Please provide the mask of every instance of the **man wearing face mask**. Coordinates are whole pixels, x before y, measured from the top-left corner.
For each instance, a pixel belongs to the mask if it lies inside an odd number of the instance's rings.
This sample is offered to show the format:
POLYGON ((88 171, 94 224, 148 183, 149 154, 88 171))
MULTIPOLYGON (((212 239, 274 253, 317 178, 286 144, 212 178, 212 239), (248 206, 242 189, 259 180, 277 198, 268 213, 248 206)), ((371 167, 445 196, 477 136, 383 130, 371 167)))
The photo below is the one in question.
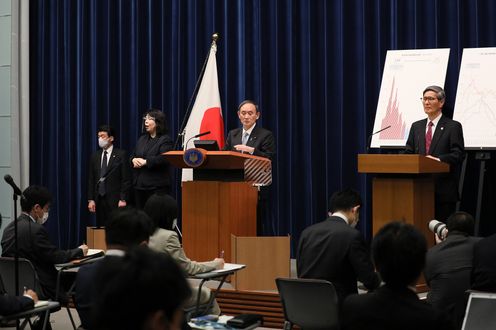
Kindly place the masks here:
POLYGON ((98 141, 100 149, 91 155, 88 174, 88 210, 92 213, 96 213, 96 223, 97 227, 104 226, 109 217, 111 212, 119 207, 123 207, 127 205, 131 183, 130 178, 130 169, 127 163, 128 156, 125 150, 119 149, 113 146, 115 135, 114 130, 109 125, 103 125, 98 128, 98 141))
POLYGON ((362 204, 360 196, 357 192, 350 189, 346 189, 335 193, 330 198, 329 218, 305 229, 301 235, 297 252, 297 272, 299 278, 320 279, 330 281, 335 286, 339 304, 349 295, 357 292, 357 279, 363 283, 367 289, 372 290, 378 287, 380 283, 379 275, 374 271, 369 250, 360 232, 354 228, 359 221, 359 210, 362 204))
MULTIPOLYGON (((59 300, 65 296, 56 297, 56 288, 57 272, 54 264, 64 263, 87 254, 88 248, 86 245, 82 245, 77 248, 69 250, 60 250, 50 241, 48 233, 43 224, 47 221, 49 213, 49 209, 52 197, 47 188, 34 185, 26 188, 20 201, 22 212, 16 221, 18 226, 18 255, 31 261, 38 275, 42 291, 38 293, 41 299, 50 299, 59 300)), ((15 257, 14 222, 8 224, 4 230, 1 242, 2 250, 2 256, 7 257, 15 257)))

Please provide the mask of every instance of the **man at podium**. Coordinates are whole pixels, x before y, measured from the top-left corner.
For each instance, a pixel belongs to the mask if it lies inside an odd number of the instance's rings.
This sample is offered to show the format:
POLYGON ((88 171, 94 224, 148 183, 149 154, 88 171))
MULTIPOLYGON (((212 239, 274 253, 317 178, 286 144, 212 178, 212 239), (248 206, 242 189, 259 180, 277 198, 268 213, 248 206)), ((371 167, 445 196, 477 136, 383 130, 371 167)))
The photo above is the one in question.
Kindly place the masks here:
POLYGON ((427 118, 413 123, 406 144, 406 153, 412 153, 424 155, 435 160, 450 164, 450 173, 437 174, 434 176, 435 190, 435 218, 444 222, 455 211, 456 203, 459 199, 458 186, 459 166, 463 160, 464 156, 464 140, 462 127, 460 123, 442 115, 442 109, 444 105, 446 96, 444 90, 438 86, 428 86, 423 92, 423 96, 421 100, 427 118))
POLYGON ((275 142, 272 132, 268 130, 256 125, 256 122, 260 116, 258 106, 253 100, 245 100, 238 106, 238 117, 243 127, 231 130, 228 134, 223 150, 232 150, 268 158, 272 160, 275 154, 275 142))

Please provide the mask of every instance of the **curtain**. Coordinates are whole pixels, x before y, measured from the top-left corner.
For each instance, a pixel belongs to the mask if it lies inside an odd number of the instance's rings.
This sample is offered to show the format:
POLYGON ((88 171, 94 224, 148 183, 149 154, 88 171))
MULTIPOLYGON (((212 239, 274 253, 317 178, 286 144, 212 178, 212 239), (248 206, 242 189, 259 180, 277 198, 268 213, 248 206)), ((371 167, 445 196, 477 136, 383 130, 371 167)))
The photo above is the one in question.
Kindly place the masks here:
MULTIPOLYGON (((90 154, 97 148, 96 127, 102 123, 109 123, 117 129, 116 145, 131 151, 141 131, 141 115, 149 106, 165 111, 173 138, 177 135, 214 32, 220 33, 217 56, 221 97, 226 130, 238 127, 237 106, 244 98, 259 101, 261 113, 259 124, 273 131, 277 142, 277 155, 273 163, 274 177, 269 200, 272 212, 263 222, 266 235, 292 235, 293 248, 305 226, 326 219, 328 198, 333 191, 349 186, 360 191, 364 200, 360 230, 370 236, 371 181, 357 172, 357 154, 365 152, 368 137, 373 125, 386 51, 390 49, 451 48, 446 88, 448 105, 454 105, 458 72, 463 48, 496 45, 496 6, 493 1, 431 0, 299 0, 135 0, 121 1, 99 0, 39 0, 30 2, 30 91, 30 183, 47 185, 55 196, 47 227, 62 248, 82 243, 85 226, 95 221, 88 215, 86 193, 87 165, 90 154)), ((179 184, 176 179, 175 195, 180 198, 179 184)))

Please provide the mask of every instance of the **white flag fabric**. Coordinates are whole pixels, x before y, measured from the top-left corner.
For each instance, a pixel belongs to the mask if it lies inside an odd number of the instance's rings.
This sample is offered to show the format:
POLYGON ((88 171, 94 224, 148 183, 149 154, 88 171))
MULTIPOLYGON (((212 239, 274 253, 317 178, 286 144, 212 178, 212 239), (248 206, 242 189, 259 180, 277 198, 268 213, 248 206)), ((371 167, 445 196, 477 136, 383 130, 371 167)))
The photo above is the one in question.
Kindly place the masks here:
MULTIPOLYGON (((210 131, 210 133, 199 138, 205 140, 216 140, 221 150, 224 145, 224 127, 221 109, 220 96, 218 84, 217 66, 216 59, 216 43, 213 41, 209 54, 208 60, 196 98, 185 128, 185 134, 184 139, 185 143, 192 137, 198 134, 210 131)), ((183 170, 182 181, 188 181, 192 180, 192 170, 183 170)), ((184 150, 193 147, 193 142, 191 142, 184 146, 184 150)))

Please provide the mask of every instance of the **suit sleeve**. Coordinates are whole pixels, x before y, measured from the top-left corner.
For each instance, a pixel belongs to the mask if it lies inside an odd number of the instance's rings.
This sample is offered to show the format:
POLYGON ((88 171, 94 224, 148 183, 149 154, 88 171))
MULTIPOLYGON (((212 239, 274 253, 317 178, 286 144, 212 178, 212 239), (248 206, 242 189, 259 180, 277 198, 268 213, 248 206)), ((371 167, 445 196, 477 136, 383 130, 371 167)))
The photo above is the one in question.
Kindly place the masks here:
POLYGON ((88 178, 87 185, 88 183, 87 192, 87 199, 90 200, 95 200, 95 195, 94 197, 95 189, 95 179, 93 169, 94 155, 92 155, 89 162, 88 173, 88 178))
POLYGON ((160 154, 173 150, 173 143, 171 139, 166 135, 164 135, 160 137, 159 145, 156 154, 146 155, 146 158, 145 156, 147 162, 146 167, 151 168, 157 167, 168 164, 168 162, 165 157, 160 154))
POLYGON ((169 238, 166 243, 166 250, 172 257, 189 275, 194 275, 200 273, 211 271, 215 269, 215 263, 211 262, 204 262, 202 263, 190 260, 186 255, 180 243, 176 233, 173 233, 169 238))
POLYGON ((464 143, 463 132, 461 124, 457 121, 453 121, 453 126, 449 130, 449 153, 441 154, 437 157, 443 162, 455 165, 461 163, 464 157, 464 143))
POLYGON ((230 131, 226 139, 225 144, 222 150, 227 151, 232 151, 233 146, 232 145, 231 140, 232 142, 232 131, 230 131))
POLYGON ((410 129, 409 135, 407 140, 404 152, 405 154, 409 154, 418 153, 418 148, 416 148, 418 141, 416 143, 415 138, 415 129, 413 125, 412 125, 410 129))
POLYGON ((7 315, 17 313, 34 307, 34 300, 24 296, 15 297, 17 296, 11 296, 4 294, 6 295, 0 295, 0 315, 7 315))
POLYGON ((54 264, 65 263, 73 259, 83 256, 83 251, 79 248, 68 250, 60 250, 50 242, 47 231, 44 227, 40 226, 40 229, 35 233, 34 238, 33 246, 36 246, 36 253, 39 259, 48 263, 54 264))
POLYGON ((268 158, 272 160, 275 155, 275 148, 276 150, 275 140, 273 135, 272 132, 268 132, 268 133, 264 139, 260 146, 260 148, 255 148, 253 155, 254 153, 254 155, 268 158))
POLYGON ((380 284, 380 280, 378 274, 374 270, 369 251, 367 248, 365 243, 358 230, 351 244, 349 254, 349 260, 357 276, 358 280, 364 284, 367 289, 372 290, 376 289, 380 284))

